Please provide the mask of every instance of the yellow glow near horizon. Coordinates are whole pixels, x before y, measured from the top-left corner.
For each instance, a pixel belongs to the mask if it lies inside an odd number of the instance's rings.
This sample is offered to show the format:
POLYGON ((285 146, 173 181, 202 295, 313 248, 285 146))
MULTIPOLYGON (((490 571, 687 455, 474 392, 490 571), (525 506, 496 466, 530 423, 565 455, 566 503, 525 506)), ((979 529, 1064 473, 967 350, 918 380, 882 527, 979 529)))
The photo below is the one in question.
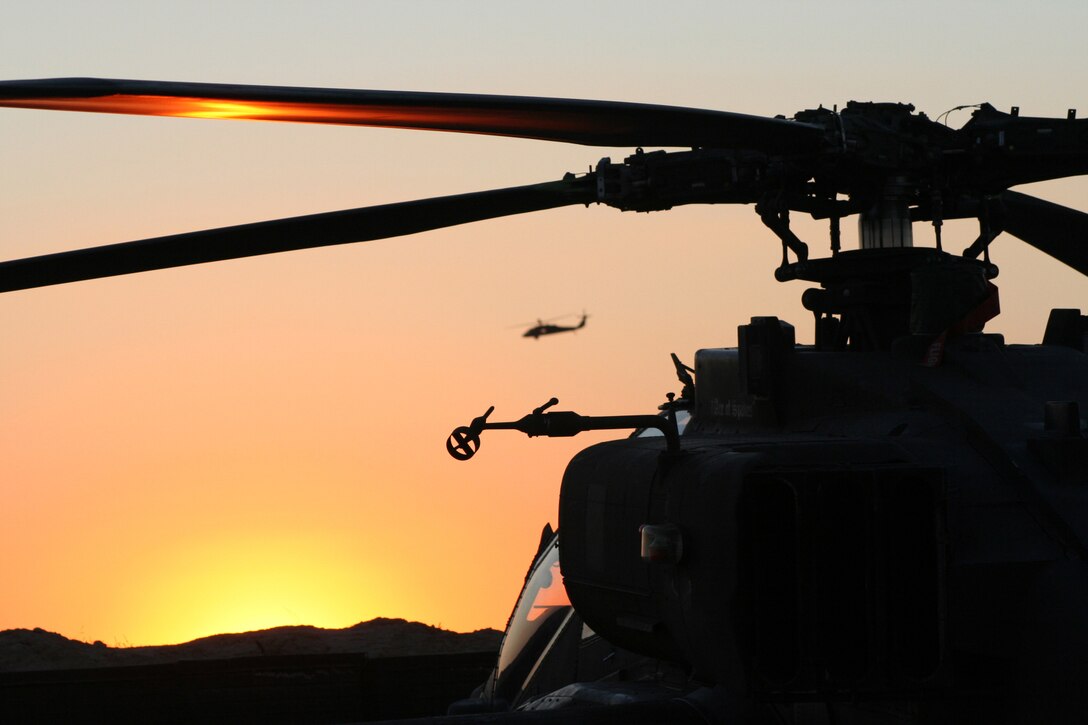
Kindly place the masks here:
POLYGON ((353 570, 352 563, 328 547, 313 546, 313 537, 286 537, 269 532, 263 535, 240 535, 205 539, 190 543, 141 581, 132 595, 141 599, 141 609, 156 614, 143 624, 147 628, 125 635, 133 641, 175 643, 218 633, 253 631, 283 625, 311 625, 338 629, 378 615, 368 612, 384 611, 388 605, 379 595, 363 605, 349 595, 354 587, 344 580, 344 572, 353 570))

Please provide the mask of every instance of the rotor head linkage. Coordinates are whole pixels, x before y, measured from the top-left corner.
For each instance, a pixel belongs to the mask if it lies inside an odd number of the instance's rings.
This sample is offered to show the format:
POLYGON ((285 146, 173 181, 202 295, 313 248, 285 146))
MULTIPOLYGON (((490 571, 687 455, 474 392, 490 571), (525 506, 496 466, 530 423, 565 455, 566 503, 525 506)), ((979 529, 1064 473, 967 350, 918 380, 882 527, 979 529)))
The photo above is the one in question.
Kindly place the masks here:
POLYGON ((487 419, 494 410, 493 405, 481 416, 474 419, 469 425, 456 428, 447 439, 446 446, 450 455, 457 460, 469 460, 480 448, 480 432, 489 429, 509 429, 521 431, 530 437, 542 436, 553 437, 569 437, 585 431, 596 430, 653 428, 661 431, 666 440, 668 454, 674 454, 680 451, 679 435, 675 421, 669 417, 653 415, 603 416, 585 416, 569 411, 544 412, 549 408, 557 404, 559 400, 554 397, 517 421, 488 423, 487 419))
POLYGON ((979 235, 974 242, 963 251, 963 257, 976 260, 981 252, 985 261, 989 263, 989 245, 1004 229, 1005 222, 1003 205, 999 197, 987 197, 980 205, 978 216, 979 226, 979 235))
POLYGON ((756 205, 756 210, 764 224, 778 236, 782 243, 782 268, 789 264, 787 249, 792 250, 797 257, 797 261, 802 263, 808 260, 808 247, 790 228, 789 209, 781 207, 771 202, 763 201, 756 205))

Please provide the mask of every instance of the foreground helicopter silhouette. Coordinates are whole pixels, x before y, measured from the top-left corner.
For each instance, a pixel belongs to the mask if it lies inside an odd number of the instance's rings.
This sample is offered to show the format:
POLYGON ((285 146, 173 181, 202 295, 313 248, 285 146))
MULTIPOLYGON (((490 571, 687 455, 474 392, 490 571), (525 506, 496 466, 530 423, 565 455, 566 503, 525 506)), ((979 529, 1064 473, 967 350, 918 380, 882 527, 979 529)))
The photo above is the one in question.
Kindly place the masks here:
POLYGON ((552 409, 554 398, 515 421, 489 421, 493 408, 452 432, 446 449, 461 461, 477 454, 485 430, 510 429, 531 435, 569 436, 585 430, 634 428, 634 436, 592 446, 571 460, 561 487, 558 534, 546 529, 489 681, 454 711, 478 713, 475 722, 996 723, 1082 722, 1088 702, 1088 447, 1082 416, 1088 401, 1088 319, 1080 310, 1054 309, 1038 345, 1014 345, 982 330, 999 309, 989 245, 1003 230, 1088 275, 1088 215, 1011 190, 1021 184, 1088 173, 1088 120, 1021 117, 980 104, 966 126, 952 130, 899 103, 850 103, 842 110, 808 109, 790 119, 651 105, 558 99, 81 79, 0 82, 0 105, 47 109, 366 125, 467 132, 639 149, 619 163, 605 157, 587 174, 552 182, 188 233, 0 263, 0 292, 244 256, 396 236, 484 219, 574 204, 604 203, 622 210, 653 211, 690 203, 750 203, 783 246, 776 279, 813 282, 801 299, 816 325, 814 345, 796 345, 793 325, 769 316, 739 326, 738 347, 698 350, 691 369, 673 357, 682 392, 662 405, 662 415, 588 416, 552 409), (816 259, 790 226, 791 211, 828 220, 830 256, 816 259), (979 236, 960 256, 943 250, 942 224, 961 217, 979 220, 979 236), (840 220, 858 215, 860 250, 841 250, 840 220), (933 247, 914 247, 913 222, 932 224, 933 247), (645 146, 681 147, 682 151, 642 151, 645 146))
POLYGON ((587 314, 583 313, 579 322, 574 325, 559 325, 551 323, 546 323, 541 320, 537 320, 537 324, 523 333, 523 337, 527 337, 537 339, 542 336, 555 334, 563 332, 572 332, 584 328, 588 318, 587 314))

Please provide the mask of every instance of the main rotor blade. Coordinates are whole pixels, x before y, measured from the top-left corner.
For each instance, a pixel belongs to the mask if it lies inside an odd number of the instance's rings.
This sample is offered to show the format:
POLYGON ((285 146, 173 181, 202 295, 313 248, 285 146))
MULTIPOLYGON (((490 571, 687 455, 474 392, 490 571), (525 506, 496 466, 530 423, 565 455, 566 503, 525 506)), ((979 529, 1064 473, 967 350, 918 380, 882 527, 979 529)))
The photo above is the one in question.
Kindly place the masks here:
POLYGON ((0 106, 129 114, 339 124, 463 132, 518 137, 596 146, 641 146, 747 148, 773 153, 814 151, 820 147, 822 128, 806 123, 726 112, 648 104, 548 98, 442 93, 333 89, 82 78, 0 81, 0 106))
POLYGON ((1000 196, 1003 206, 1002 229, 1082 273, 1088 276, 1088 214, 1017 192, 1007 191, 1000 196))
POLYGON ((554 182, 281 219, 154 238, 9 261, 0 263, 0 292, 4 292, 145 271, 294 250, 395 237, 492 218, 578 204, 588 204, 596 200, 596 185, 592 175, 554 182))

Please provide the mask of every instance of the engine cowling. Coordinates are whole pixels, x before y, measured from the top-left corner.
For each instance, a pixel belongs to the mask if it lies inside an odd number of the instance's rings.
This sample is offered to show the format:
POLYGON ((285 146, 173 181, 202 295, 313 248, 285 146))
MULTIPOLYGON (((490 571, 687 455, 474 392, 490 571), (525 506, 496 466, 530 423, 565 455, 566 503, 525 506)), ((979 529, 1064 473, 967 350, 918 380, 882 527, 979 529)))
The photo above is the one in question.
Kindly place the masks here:
POLYGON ((578 454, 567 467, 560 499, 560 563, 570 600, 589 627, 618 646, 687 665, 704 682, 767 692, 800 692, 826 688, 875 691, 933 686, 940 676, 945 647, 943 472, 902 460, 903 450, 869 441, 807 441, 736 444, 720 439, 686 440, 683 453, 669 456, 654 439, 631 439, 598 444, 578 454), (643 556, 642 526, 676 533, 664 555, 643 556))

